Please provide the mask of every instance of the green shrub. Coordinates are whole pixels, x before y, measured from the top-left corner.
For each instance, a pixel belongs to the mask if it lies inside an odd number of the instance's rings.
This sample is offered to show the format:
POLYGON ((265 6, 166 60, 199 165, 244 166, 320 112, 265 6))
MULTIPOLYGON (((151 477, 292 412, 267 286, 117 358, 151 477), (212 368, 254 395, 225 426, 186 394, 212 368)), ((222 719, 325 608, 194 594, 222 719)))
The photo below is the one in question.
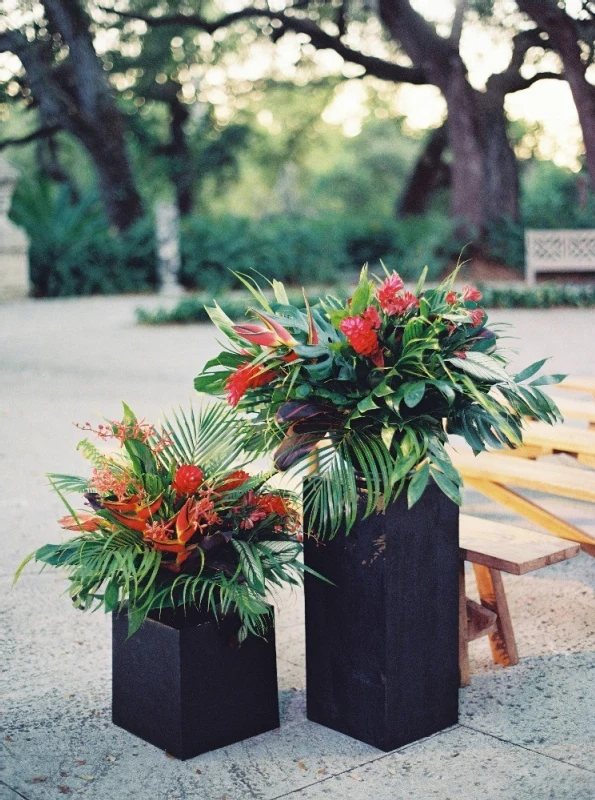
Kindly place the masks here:
POLYGON ((189 288, 206 290, 213 293, 230 286, 236 281, 231 271, 242 272, 257 272, 270 279, 274 278, 296 284, 304 282, 332 282, 339 269, 345 266, 347 257, 335 230, 328 222, 290 216, 269 217, 259 220, 227 216, 218 218, 193 217, 183 224, 181 235, 182 267, 180 278, 183 285, 189 288))
POLYGON ((437 278, 452 260, 457 257, 464 243, 455 238, 455 222, 435 214, 401 220, 387 219, 375 221, 331 215, 321 219, 287 215, 267 217, 259 220, 229 216, 217 218, 194 217, 183 223, 181 240, 182 258, 181 282, 184 286, 213 294, 236 283, 231 271, 256 272, 270 279, 275 278, 291 285, 332 283, 345 276, 346 272, 355 276, 365 262, 378 271, 381 260, 398 271, 407 279, 414 279, 426 264, 430 266, 430 278, 437 278))
POLYGON ((522 224, 516 223, 511 218, 501 218, 500 220, 491 222, 488 226, 486 233, 485 246, 489 256, 511 268, 523 272, 525 260, 524 228, 522 224))
MULTIPOLYGON (((545 309, 557 307, 571 307, 582 308, 595 307, 595 286, 561 285, 553 283, 542 285, 534 289, 522 285, 516 286, 481 286, 483 297, 481 305, 487 308, 510 308, 545 309)), ((137 309, 136 314, 138 323, 154 325, 173 324, 206 323, 210 321, 204 306, 213 306, 213 297, 204 293, 185 297, 172 309, 160 308, 156 310, 137 309)), ((217 298, 218 304, 228 316, 237 321, 245 318, 247 308, 254 304, 254 299, 247 293, 238 293, 231 296, 217 298)), ((329 287, 328 292, 341 299, 346 299, 352 291, 345 287, 329 287)), ((303 305, 303 299, 299 292, 289 292, 289 298, 292 304, 303 305)), ((316 298, 317 292, 312 292, 310 298, 313 302, 316 298)))
POLYGON ((49 297, 146 291, 156 286, 156 253, 152 227, 148 220, 140 221, 124 235, 120 235, 108 225, 98 201, 92 194, 85 194, 78 203, 72 203, 67 187, 56 187, 47 182, 22 182, 15 195, 11 215, 15 222, 25 228, 30 240, 30 276, 34 296, 49 297))
POLYGON ((514 308, 545 309, 559 307, 565 307, 586 308, 595 306, 595 285, 564 285, 553 283, 546 283, 534 288, 529 288, 525 286, 493 286, 481 287, 483 294, 481 305, 494 308, 514 308))

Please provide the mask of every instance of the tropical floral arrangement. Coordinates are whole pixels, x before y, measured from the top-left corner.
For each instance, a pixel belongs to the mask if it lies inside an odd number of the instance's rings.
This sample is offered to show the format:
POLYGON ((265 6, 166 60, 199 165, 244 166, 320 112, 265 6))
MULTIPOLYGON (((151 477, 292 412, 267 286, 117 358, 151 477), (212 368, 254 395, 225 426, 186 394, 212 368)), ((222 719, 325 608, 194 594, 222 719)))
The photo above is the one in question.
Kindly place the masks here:
POLYGON ((458 292, 454 287, 457 269, 436 288, 425 288, 425 270, 414 293, 406 290, 398 273, 386 271, 384 278, 370 277, 365 267, 352 297, 344 303, 330 295, 300 309, 289 302, 283 284, 273 281, 274 302, 269 302, 252 277, 237 275, 252 293, 259 308, 249 309, 254 320, 237 325, 217 306, 207 309, 214 324, 227 338, 225 350, 209 362, 195 381, 196 390, 224 398, 252 423, 254 435, 252 444, 261 452, 274 450, 277 468, 299 475, 311 474, 303 507, 311 529, 319 535, 334 535, 342 525, 348 531, 355 521, 359 499, 366 497, 365 514, 381 509, 406 488, 410 507, 421 497, 430 478, 455 502, 460 503, 460 479, 446 448, 449 434, 461 434, 476 453, 489 448, 520 446, 525 414, 551 424, 559 419, 559 410, 540 386, 559 381, 563 376, 536 376, 546 360, 537 362, 516 374, 511 374, 496 330, 489 327, 487 313, 480 307, 481 293, 470 285, 458 292))
POLYGON ((69 595, 80 610, 103 607, 106 612, 127 608, 130 632, 137 630, 149 612, 166 608, 195 607, 222 616, 235 612, 241 620, 240 636, 265 630, 269 620, 268 589, 285 583, 296 584, 305 568, 299 559, 301 551, 298 514, 292 494, 267 487, 267 475, 250 476, 245 470, 235 468, 251 432, 226 404, 212 404, 198 413, 178 411, 159 428, 137 418, 125 404, 122 421, 107 421, 94 429, 88 422, 81 428, 119 446, 114 452, 105 452, 86 438, 77 447, 93 466, 90 478, 56 474, 47 476, 69 512, 59 522, 62 528, 77 534, 63 543, 44 545, 25 559, 16 577, 30 559, 64 569, 70 580, 69 595), (66 496, 69 492, 83 497, 87 509, 75 510, 66 496))

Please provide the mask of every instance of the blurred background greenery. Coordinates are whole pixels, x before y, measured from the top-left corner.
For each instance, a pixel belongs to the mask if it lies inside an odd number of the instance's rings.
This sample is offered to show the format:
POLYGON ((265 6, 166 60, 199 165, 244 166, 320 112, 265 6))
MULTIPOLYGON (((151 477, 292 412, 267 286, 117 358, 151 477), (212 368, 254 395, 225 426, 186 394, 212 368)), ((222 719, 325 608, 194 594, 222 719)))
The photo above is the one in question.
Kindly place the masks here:
POLYGON ((479 280, 520 277, 524 264, 524 228, 595 228, 595 100, 593 56, 595 5, 590 2, 479 0, 412 1, 308 0, 244 6, 222 0, 199 3, 107 0, 103 3, 78 0, 6 0, 8 10, 0 37, 0 150, 22 172, 10 216, 29 233, 32 289, 40 297, 151 291, 158 285, 154 211, 156 200, 175 201, 181 218, 181 285, 209 296, 233 285, 231 270, 253 270, 294 284, 336 284, 367 261, 376 267, 380 259, 410 279, 426 265, 436 279, 457 259, 463 246, 479 280), (558 33, 570 30, 586 95, 569 88, 571 61, 558 33))

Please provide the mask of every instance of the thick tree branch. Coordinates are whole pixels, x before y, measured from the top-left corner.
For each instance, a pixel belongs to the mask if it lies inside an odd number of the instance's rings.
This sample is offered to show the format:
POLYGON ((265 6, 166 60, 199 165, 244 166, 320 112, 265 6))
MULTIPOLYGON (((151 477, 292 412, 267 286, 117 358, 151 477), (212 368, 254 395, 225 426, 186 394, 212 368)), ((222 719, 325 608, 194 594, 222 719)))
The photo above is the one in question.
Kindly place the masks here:
POLYGON ((113 9, 99 6, 103 11, 115 14, 123 18, 138 19, 153 27, 175 26, 180 27, 193 27, 211 34, 221 28, 228 27, 240 20, 264 18, 281 22, 285 29, 308 35, 316 49, 332 49, 348 61, 362 66, 368 74, 383 80, 421 85, 429 83, 423 71, 416 67, 407 67, 356 51, 344 44, 339 37, 328 34, 312 21, 289 16, 286 13, 248 7, 226 15, 216 20, 210 21, 197 14, 175 14, 159 17, 153 17, 143 13, 117 11, 113 9))
POLYGON ((5 140, 0 141, 0 151, 9 146, 19 146, 24 145, 39 139, 50 137, 62 129, 60 126, 55 125, 40 128, 22 137, 3 139, 5 140))
POLYGON ((450 37, 449 37, 452 44, 458 48, 460 43, 462 33, 464 24, 464 19, 468 4, 468 0, 457 0, 451 28, 450 37))

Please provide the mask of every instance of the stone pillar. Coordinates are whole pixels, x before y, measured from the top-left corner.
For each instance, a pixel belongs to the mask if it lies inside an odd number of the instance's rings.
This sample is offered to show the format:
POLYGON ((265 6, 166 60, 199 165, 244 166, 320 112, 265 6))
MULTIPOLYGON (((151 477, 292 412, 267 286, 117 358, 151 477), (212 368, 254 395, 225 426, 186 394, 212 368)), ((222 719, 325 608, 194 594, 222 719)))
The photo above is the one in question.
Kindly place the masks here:
POLYGON ((26 234, 8 218, 12 195, 18 178, 18 172, 7 163, 4 159, 0 158, 0 302, 15 299, 27 297, 30 289, 29 283, 28 240, 26 234))
POLYGON ((160 287, 160 294, 167 296, 178 296, 184 292, 179 283, 179 273, 181 265, 181 260, 179 238, 179 218, 177 206, 172 202, 163 201, 156 204, 155 211, 156 230, 158 257, 158 275, 160 287))

